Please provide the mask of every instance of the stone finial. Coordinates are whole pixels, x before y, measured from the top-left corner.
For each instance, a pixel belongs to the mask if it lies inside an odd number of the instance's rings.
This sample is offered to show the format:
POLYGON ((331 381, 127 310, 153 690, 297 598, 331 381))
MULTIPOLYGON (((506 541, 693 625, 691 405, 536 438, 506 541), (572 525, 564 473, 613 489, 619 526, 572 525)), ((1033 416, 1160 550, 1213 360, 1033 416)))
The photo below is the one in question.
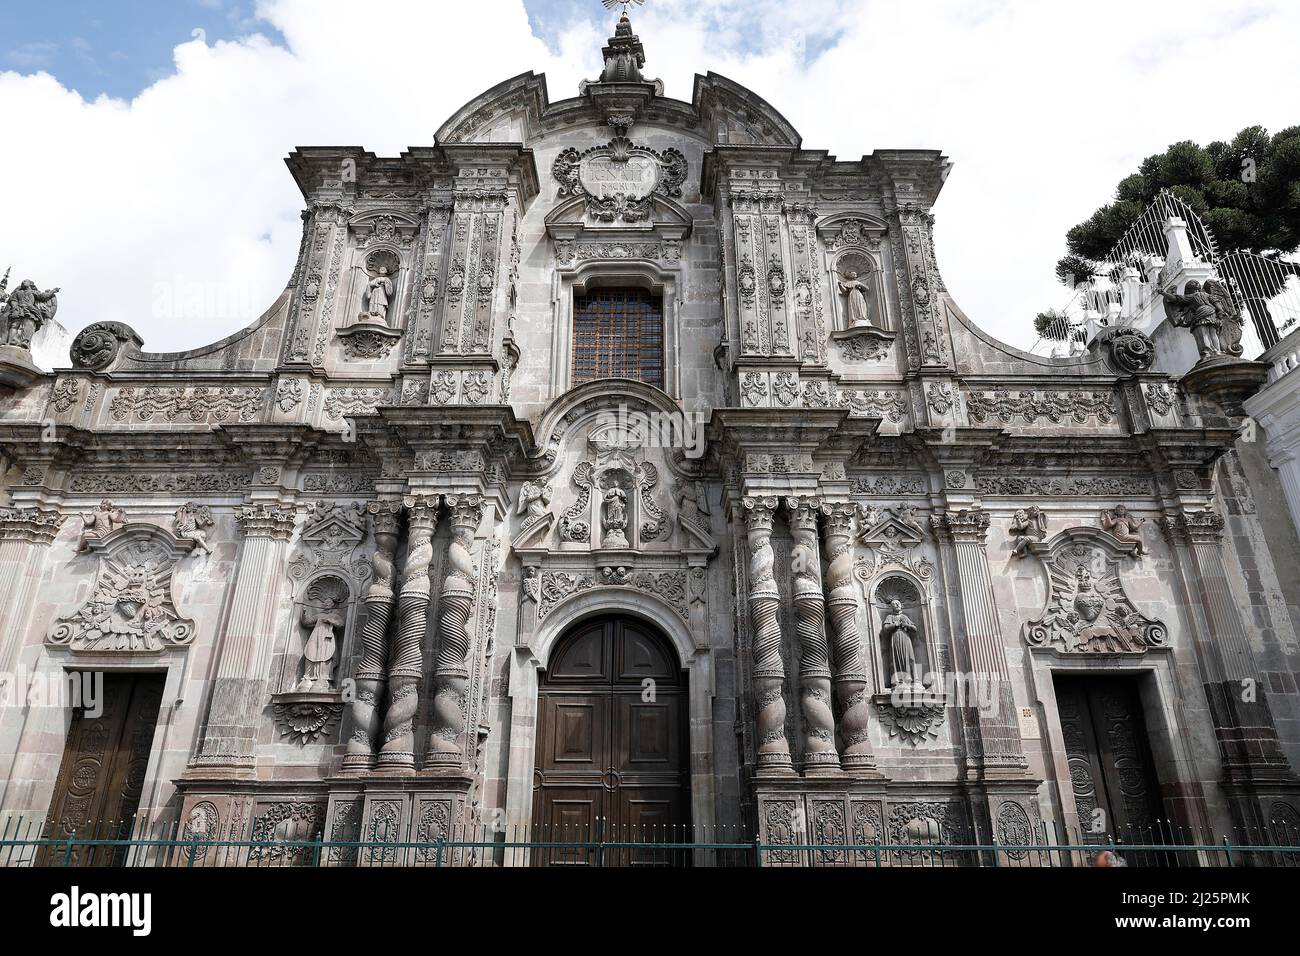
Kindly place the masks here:
POLYGON ((608 44, 603 48, 604 68, 600 79, 601 83, 639 83, 644 81, 641 70, 645 63, 645 55, 644 48, 638 36, 633 33, 630 21, 625 10, 618 22, 614 36, 609 38, 608 44))

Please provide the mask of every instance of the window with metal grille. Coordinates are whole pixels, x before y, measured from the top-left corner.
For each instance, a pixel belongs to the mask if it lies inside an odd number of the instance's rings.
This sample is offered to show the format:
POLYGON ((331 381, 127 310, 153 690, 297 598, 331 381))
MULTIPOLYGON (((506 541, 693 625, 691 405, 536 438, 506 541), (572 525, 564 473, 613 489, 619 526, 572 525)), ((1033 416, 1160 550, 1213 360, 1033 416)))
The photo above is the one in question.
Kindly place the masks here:
POLYGON ((583 294, 575 294, 573 309, 573 384, 601 378, 619 377, 635 379, 662 388, 664 383, 664 342, 662 298, 640 288, 599 288, 583 294))

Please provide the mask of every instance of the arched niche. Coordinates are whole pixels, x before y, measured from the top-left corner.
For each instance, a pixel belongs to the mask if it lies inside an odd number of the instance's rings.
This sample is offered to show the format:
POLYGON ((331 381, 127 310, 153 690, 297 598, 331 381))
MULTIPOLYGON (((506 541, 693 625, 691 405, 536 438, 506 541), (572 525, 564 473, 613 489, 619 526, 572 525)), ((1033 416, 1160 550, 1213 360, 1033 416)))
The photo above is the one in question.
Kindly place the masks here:
POLYGON ((276 687, 279 694, 338 694, 340 668, 348 651, 349 638, 354 636, 357 605, 355 590, 345 578, 334 572, 326 571, 307 578, 297 590, 291 617, 291 638, 282 657, 276 687), (333 631, 331 659, 328 668, 312 667, 307 658, 309 649, 315 658, 320 656, 320 642, 326 639, 325 629, 333 631))
POLYGON ((866 605, 868 661, 877 693, 886 693, 894 687, 893 674, 892 633, 886 633, 885 620, 894 613, 890 601, 899 600, 902 611, 915 626, 912 639, 917 674, 926 686, 942 684, 942 663, 939 651, 933 603, 928 580, 900 567, 887 567, 874 574, 860 564, 856 573, 861 584, 866 605))

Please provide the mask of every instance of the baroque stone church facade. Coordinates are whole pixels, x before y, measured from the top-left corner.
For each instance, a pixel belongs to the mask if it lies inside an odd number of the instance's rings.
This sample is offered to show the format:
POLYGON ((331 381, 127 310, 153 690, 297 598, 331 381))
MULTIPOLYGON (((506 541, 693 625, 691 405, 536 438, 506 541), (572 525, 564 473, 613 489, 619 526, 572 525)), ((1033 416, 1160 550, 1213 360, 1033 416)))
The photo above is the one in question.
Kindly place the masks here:
POLYGON ((690 103, 643 76, 644 49, 624 16, 604 51, 605 71, 572 98, 551 102, 543 77, 525 72, 469 102, 425 145, 386 159, 355 148, 300 148, 287 163, 306 200, 301 251, 284 293, 257 322, 219 342, 179 354, 150 353, 128 325, 95 322, 74 339, 70 366, 47 373, 24 365, 21 342, 3 347, 0 665, 8 672, 104 672, 103 715, 30 707, 4 710, 4 811, 44 815, 64 831, 135 812, 174 819, 186 836, 239 840, 322 833, 330 840, 432 840, 456 825, 747 827, 768 842, 895 842, 961 835, 1024 843, 1040 824, 1113 833, 1166 820, 1199 829, 1300 823, 1300 708, 1295 681, 1296 627, 1234 450, 1252 365, 1224 357, 1177 380, 1160 370, 1142 333, 1114 334, 1075 359, 1036 358, 982 333, 947 294, 935 257, 931 210, 950 167, 936 150, 881 150, 848 162, 811 148, 765 99, 716 74, 697 77, 690 103))

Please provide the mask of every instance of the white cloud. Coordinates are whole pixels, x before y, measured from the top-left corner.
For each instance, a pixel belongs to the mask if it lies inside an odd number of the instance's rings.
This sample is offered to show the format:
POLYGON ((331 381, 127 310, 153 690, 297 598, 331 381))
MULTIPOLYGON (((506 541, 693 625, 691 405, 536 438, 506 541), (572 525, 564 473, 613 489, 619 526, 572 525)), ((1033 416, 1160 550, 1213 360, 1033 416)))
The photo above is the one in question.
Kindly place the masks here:
MULTIPOLYGON (((668 95, 689 99, 693 73, 712 69, 754 88, 800 128, 806 145, 853 159, 876 148, 940 147, 957 163, 937 207, 939 264, 959 304, 992 333, 1027 346, 1029 315, 1064 299, 1051 274, 1065 228, 1089 214, 1142 158, 1176 140, 1225 138, 1252 122, 1275 128, 1295 123, 1292 42, 1300 32, 1300 4, 1260 3, 1228 20, 1212 2, 1054 4, 985 2, 904 3, 660 0, 632 14, 648 52, 647 72, 665 78, 668 95)), ((594 75, 613 14, 565 30, 553 51, 532 34, 520 0, 454 3, 275 0, 258 10, 287 40, 287 50, 256 35, 211 45, 193 39, 175 49, 175 70, 132 100, 83 100, 46 74, 0 73, 0 114, 6 118, 6 147, 0 154, 5 228, 0 234, 0 266, 12 261, 16 276, 62 287, 60 317, 72 330, 104 318, 130 322, 153 350, 192 348, 226 335, 253 319, 282 289, 298 249, 301 199, 281 160, 294 146, 356 144, 385 155, 430 142, 434 130, 465 101, 500 80, 527 69, 546 71, 552 98, 572 96, 579 78, 594 75)))

